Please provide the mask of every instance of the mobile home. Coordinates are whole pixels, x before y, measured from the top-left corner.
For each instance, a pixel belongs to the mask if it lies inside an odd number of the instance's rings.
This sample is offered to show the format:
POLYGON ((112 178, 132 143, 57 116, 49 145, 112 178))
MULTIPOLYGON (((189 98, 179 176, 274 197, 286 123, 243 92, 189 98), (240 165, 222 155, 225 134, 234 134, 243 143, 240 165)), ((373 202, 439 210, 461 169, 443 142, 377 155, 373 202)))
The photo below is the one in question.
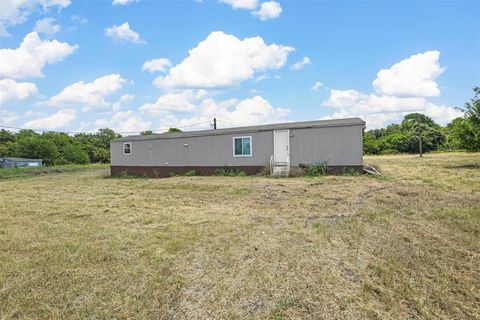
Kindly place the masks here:
POLYGON ((131 174, 155 177, 166 177, 173 174, 183 174, 194 169, 200 176, 214 174, 217 169, 228 168, 242 170, 249 174, 255 174, 268 167, 274 175, 287 175, 292 167, 302 167, 311 164, 324 163, 329 173, 339 173, 346 169, 360 171, 363 167, 363 131, 366 123, 358 118, 284 123, 221 129, 133 136, 116 139, 111 142, 111 175, 131 174))
POLYGON ((6 168, 19 167, 38 167, 43 165, 43 159, 32 159, 13 157, 0 157, 0 167, 6 168))

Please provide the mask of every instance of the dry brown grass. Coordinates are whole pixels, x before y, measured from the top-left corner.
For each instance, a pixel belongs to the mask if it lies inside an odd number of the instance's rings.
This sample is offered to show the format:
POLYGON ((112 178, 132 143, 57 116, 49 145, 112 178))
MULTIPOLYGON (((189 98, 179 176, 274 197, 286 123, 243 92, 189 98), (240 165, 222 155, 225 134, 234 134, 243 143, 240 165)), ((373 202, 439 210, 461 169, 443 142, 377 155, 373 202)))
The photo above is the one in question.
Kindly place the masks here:
POLYGON ((331 176, 316 178, 218 177, 178 177, 166 179, 105 179, 105 172, 69 173, 13 180, 0 181, 0 318, 117 318, 155 319, 254 318, 290 319, 377 318, 480 318, 480 154, 451 153, 447 154, 430 154, 421 159, 414 156, 389 156, 367 157, 366 162, 380 167, 388 177, 381 179, 364 176, 331 176))

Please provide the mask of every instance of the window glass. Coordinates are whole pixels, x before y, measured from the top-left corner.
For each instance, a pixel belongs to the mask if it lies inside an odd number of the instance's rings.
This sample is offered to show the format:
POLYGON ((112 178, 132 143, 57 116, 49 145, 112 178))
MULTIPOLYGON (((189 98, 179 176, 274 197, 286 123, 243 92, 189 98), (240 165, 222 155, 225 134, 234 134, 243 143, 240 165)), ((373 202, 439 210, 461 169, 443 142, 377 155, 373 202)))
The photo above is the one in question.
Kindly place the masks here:
POLYGON ((251 149, 251 137, 237 137, 239 138, 234 138, 234 155, 239 156, 249 156, 252 154, 251 149))
POLYGON ((243 141, 243 155, 249 155, 251 154, 250 139, 251 138, 243 138, 242 143, 243 141))
POLYGON ((234 139, 235 147, 235 155, 242 155, 242 138, 236 138, 234 139))
POLYGON ((125 143, 124 146, 124 154, 131 154, 131 147, 130 143, 125 143))

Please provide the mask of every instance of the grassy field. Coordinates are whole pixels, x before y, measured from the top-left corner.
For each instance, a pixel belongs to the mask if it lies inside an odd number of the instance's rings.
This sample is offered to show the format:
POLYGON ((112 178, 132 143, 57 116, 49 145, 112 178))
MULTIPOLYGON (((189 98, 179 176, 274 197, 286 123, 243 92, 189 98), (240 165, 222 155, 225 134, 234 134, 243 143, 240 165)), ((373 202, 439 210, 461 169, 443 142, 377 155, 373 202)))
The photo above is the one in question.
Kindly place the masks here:
POLYGON ((177 177, 166 179, 148 179, 108 178, 107 170, 62 173, 0 181, 0 318, 129 319, 265 319, 423 318, 438 319, 480 318, 480 153, 427 154, 423 159, 411 155, 366 157, 365 162, 376 165, 386 174, 385 179, 366 176, 330 176, 314 178, 224 177, 177 177))
POLYGON ((8 179, 21 178, 40 175, 49 174, 69 172, 75 172, 80 171, 82 172, 94 170, 105 169, 109 167, 107 164, 92 164, 90 165, 61 165, 53 166, 31 167, 2 168, 0 170, 0 179, 8 179))

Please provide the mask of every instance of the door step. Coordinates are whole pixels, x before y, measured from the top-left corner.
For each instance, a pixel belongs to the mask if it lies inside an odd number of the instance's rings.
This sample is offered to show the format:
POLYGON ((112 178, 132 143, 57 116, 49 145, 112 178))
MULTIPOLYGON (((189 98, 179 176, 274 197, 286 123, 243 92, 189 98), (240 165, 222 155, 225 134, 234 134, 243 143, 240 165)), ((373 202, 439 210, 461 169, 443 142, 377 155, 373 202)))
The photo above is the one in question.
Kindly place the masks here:
POLYGON ((289 173, 290 167, 289 163, 274 163, 272 169, 272 176, 281 177, 288 177, 289 173))

